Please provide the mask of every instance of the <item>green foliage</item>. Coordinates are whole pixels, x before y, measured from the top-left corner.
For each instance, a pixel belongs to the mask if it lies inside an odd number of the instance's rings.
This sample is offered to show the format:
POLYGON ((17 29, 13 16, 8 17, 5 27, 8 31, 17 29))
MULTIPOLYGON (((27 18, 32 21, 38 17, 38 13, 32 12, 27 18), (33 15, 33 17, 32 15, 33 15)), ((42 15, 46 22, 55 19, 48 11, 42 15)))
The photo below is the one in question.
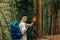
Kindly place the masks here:
POLYGON ((57 9, 60 9, 60 0, 57 0, 56 5, 57 5, 57 9))
POLYGON ((42 20, 43 24, 43 30, 44 28, 43 32, 44 30, 44 34, 50 34, 51 33, 50 29, 51 31, 50 27, 51 28, 50 24, 51 26, 51 20, 50 22, 51 18, 51 9, 50 11, 52 4, 52 0, 42 0, 42 18, 43 22, 42 20))
POLYGON ((28 17, 29 22, 31 22, 31 21, 33 14, 33 9, 34 5, 33 7, 33 1, 31 0, 19 0, 21 1, 16 1, 16 5, 18 13, 17 17, 18 19, 16 20, 20 21, 22 17, 22 16, 27 15, 28 17))

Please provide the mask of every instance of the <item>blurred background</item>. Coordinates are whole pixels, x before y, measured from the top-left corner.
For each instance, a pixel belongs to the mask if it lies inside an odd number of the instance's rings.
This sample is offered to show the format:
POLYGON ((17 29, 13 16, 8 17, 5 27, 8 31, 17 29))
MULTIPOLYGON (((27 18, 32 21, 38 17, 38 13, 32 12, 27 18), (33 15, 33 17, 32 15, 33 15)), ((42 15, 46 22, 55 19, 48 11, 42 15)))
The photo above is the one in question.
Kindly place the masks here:
MULTIPOLYGON (((31 23, 32 21, 32 17, 35 16, 37 17, 37 21, 36 22, 33 26, 34 27, 29 28, 27 32, 27 35, 28 39, 33 40, 34 39, 35 40, 37 38, 42 38, 46 36, 47 34, 48 36, 60 34, 60 7, 59 3, 60 5, 60 0, 0 0, 0 40, 12 40, 10 33, 10 28, 9 23, 13 21, 20 22, 22 16, 24 15, 28 15, 28 19, 27 23, 31 23)), ((60 36, 59 35, 59 37, 60 37, 60 36)))

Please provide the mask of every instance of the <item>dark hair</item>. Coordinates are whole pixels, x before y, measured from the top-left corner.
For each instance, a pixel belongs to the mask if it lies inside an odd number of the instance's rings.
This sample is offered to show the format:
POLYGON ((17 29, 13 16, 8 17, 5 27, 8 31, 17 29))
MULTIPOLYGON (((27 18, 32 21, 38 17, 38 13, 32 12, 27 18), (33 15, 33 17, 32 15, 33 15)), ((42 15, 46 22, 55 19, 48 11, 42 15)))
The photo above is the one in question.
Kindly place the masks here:
POLYGON ((21 17, 26 16, 28 17, 28 15, 24 15, 21 17))

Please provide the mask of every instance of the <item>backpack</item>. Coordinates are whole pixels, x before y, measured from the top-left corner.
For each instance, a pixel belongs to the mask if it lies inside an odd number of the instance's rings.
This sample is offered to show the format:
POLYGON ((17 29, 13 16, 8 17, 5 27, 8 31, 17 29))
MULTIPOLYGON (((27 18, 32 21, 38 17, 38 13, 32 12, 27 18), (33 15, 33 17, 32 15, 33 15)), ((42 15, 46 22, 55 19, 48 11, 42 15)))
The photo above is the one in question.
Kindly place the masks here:
POLYGON ((13 40, 14 39, 18 39, 22 38, 22 34, 19 27, 19 23, 15 22, 10 22, 10 32, 13 40))

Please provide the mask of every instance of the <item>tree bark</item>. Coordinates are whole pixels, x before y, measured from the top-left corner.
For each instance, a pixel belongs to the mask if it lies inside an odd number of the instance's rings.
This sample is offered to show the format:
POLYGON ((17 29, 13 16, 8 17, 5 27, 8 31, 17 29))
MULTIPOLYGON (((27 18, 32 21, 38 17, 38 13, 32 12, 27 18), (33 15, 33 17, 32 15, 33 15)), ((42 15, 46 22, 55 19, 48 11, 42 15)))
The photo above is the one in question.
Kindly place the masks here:
POLYGON ((53 1, 52 10, 52 23, 51 34, 56 34, 56 1, 53 1))
POLYGON ((36 5, 34 6, 35 8, 34 12, 36 17, 37 17, 36 26, 37 27, 36 30, 37 38, 39 38, 43 35, 42 26, 42 18, 41 14, 42 16, 41 9, 41 0, 36 0, 34 4, 36 5))

